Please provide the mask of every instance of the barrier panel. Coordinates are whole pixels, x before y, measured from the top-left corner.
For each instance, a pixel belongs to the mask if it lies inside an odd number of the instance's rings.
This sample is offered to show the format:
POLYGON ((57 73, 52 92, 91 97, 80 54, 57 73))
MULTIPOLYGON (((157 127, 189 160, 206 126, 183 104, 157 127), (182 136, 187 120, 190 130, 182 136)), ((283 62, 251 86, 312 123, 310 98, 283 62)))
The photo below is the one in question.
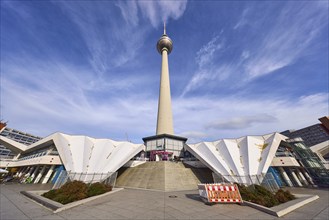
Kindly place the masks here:
POLYGON ((222 184, 218 184, 214 183, 216 184, 198 184, 199 193, 202 199, 205 201, 209 203, 243 203, 239 190, 236 184, 225 184, 227 183, 222 184))

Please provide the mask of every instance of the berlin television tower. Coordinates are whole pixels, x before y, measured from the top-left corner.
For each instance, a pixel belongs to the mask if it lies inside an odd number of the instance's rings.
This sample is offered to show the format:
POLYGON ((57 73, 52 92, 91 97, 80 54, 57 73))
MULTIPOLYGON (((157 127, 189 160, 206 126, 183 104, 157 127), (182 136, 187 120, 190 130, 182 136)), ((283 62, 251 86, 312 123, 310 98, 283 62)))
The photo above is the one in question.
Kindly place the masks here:
POLYGON ((156 135, 167 134, 174 135, 173 125, 172 112, 171 103, 170 82, 169 75, 168 56, 173 48, 173 43, 171 39, 167 36, 165 22, 164 25, 164 32, 162 36, 157 43, 157 48, 158 52, 162 55, 162 66, 161 71, 160 88, 158 106, 157 127, 156 131, 156 135))

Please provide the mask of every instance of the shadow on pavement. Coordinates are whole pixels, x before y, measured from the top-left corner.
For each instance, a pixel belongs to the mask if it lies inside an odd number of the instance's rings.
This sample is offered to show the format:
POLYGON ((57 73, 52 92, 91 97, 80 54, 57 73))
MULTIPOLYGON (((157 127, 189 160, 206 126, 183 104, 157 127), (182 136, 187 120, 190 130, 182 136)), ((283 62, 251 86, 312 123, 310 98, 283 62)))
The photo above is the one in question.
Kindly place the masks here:
POLYGON ((186 197, 193 200, 198 201, 203 203, 203 200, 201 199, 199 194, 185 194, 186 197))

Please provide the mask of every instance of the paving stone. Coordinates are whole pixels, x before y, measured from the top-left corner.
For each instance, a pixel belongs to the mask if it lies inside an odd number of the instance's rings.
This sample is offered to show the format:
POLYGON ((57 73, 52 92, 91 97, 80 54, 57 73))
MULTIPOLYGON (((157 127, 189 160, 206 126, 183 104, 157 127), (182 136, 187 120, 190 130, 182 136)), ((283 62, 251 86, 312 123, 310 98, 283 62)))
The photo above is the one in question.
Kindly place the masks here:
MULTIPOLYGON (((29 191, 32 189, 38 189, 38 185, 33 186, 29 185, 0 185, 0 200, 1 204, 0 209, 0 219, 84 219, 201 219, 279 219, 277 218, 247 206, 242 206, 234 204, 218 204, 211 206, 205 205, 199 198, 198 191, 194 190, 174 192, 164 192, 145 190, 126 189, 116 193, 55 214, 21 195, 19 191, 24 190, 29 191), (176 195, 178 198, 169 198, 170 195, 176 195)), ((324 190, 320 190, 297 188, 288 189, 294 193, 307 194, 318 194, 321 198, 300 208, 280 218, 281 219, 328 219, 328 204, 329 198, 328 191, 324 190)))

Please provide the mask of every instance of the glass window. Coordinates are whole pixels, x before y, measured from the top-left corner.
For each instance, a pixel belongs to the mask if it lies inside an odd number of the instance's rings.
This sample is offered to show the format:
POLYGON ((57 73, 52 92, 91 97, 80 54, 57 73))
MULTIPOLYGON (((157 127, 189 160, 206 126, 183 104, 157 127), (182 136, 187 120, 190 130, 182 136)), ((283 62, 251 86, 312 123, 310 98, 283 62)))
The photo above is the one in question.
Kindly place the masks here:
POLYGON ((160 140, 156 140, 158 146, 161 145, 165 144, 164 143, 164 140, 162 139, 158 139, 160 140))

